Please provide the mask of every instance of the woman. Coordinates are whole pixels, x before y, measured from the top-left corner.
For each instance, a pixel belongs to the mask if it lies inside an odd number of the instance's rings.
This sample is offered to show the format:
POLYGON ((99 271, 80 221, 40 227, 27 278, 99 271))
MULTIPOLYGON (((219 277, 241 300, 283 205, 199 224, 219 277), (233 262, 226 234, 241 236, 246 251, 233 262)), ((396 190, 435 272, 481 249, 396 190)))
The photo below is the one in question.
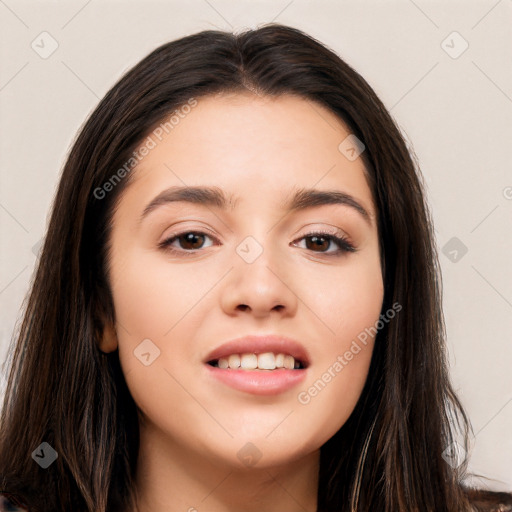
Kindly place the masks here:
POLYGON ((84 126, 69 155, 59 184, 44 246, 16 346, 2 416, 0 487, 32 511, 260 511, 429 511, 512 510, 512 495, 474 490, 464 486, 469 421, 451 386, 446 362, 439 273, 432 226, 421 179, 397 127, 369 85, 334 53, 296 29, 273 24, 237 35, 208 30, 159 47, 127 73, 106 95, 84 126))

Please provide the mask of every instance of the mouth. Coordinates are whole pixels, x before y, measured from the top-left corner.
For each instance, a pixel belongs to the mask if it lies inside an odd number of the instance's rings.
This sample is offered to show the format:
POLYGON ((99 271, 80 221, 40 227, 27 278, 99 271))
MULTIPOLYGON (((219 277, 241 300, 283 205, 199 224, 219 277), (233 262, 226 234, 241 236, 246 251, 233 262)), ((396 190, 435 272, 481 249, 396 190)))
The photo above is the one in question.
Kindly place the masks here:
POLYGON ((262 353, 229 354, 229 356, 211 360, 207 362, 208 365, 217 368, 233 370, 260 371, 273 371, 281 369, 294 370, 304 369, 308 367, 308 362, 294 358, 291 354, 281 353, 266 352, 262 353))
POLYGON ((203 361, 208 377, 213 385, 219 382, 236 390, 253 395, 277 395, 293 388, 305 379, 311 361, 308 353, 304 347, 293 339, 274 335, 260 335, 258 336, 248 336, 230 341, 222 345, 210 353, 203 361))

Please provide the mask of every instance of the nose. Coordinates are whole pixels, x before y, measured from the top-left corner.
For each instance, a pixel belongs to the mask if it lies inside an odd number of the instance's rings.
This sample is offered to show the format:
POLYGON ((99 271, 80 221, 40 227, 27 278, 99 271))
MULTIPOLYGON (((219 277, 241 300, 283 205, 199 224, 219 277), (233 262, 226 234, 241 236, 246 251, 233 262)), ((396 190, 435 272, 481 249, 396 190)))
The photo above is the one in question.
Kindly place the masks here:
POLYGON ((222 293, 221 304, 223 309, 227 314, 232 315, 239 313, 246 313, 262 318, 277 313, 283 316, 295 316, 299 300, 294 290, 297 276, 292 277, 290 272, 286 272, 284 261, 280 261, 278 254, 266 250, 254 261, 250 264, 235 254, 234 267, 227 277, 222 293))

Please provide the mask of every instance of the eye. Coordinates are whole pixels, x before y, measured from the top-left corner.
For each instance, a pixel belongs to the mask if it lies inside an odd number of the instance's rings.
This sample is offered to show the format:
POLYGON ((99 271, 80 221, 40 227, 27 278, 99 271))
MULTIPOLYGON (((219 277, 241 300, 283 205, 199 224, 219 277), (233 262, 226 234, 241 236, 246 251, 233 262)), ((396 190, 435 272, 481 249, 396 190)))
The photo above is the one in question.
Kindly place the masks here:
POLYGON ((204 238, 213 238, 205 233, 197 231, 187 231, 185 232, 175 234, 160 243, 159 247, 167 250, 173 253, 188 254, 186 255, 194 254, 189 251, 203 248, 204 238), (173 246, 174 242, 178 242, 182 250, 177 249, 173 246))
POLYGON ((330 256, 338 256, 342 253, 351 252, 356 252, 357 250, 353 244, 344 236, 338 236, 334 234, 320 231, 321 232, 312 232, 305 235, 299 240, 306 240, 306 248, 315 252, 323 253, 330 256), (338 249, 334 251, 327 251, 331 243, 333 243, 338 246, 338 249), (320 251, 315 250, 320 248, 320 251))

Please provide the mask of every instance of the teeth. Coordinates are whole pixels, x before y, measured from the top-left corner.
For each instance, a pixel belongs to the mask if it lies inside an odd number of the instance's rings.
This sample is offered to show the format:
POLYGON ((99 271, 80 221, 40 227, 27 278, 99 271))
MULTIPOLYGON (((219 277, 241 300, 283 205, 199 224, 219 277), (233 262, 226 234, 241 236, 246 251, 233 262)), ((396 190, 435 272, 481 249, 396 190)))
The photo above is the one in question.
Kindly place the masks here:
POLYGON ((267 352, 259 354, 249 353, 238 355, 240 354, 233 354, 226 358, 219 358, 217 364, 218 367, 224 369, 237 369, 239 368, 249 370, 272 370, 281 368, 290 369, 300 368, 300 362, 295 360, 293 356, 284 354, 283 353, 275 354, 271 352, 267 352))
POLYGON ((239 355, 237 354, 232 354, 234 355, 230 355, 228 359, 229 367, 235 369, 241 366, 241 360, 239 355))
POLYGON ((243 354, 241 357, 241 367, 244 369, 256 369, 258 365, 258 359, 256 354, 243 354))
POLYGON ((284 368, 289 369, 294 369, 294 366, 295 362, 293 357, 289 355, 286 355, 284 358, 284 368))
POLYGON ((275 361, 275 356, 273 353, 269 352, 267 353, 263 353, 258 355, 258 368, 263 369, 272 370, 276 368, 275 361))

